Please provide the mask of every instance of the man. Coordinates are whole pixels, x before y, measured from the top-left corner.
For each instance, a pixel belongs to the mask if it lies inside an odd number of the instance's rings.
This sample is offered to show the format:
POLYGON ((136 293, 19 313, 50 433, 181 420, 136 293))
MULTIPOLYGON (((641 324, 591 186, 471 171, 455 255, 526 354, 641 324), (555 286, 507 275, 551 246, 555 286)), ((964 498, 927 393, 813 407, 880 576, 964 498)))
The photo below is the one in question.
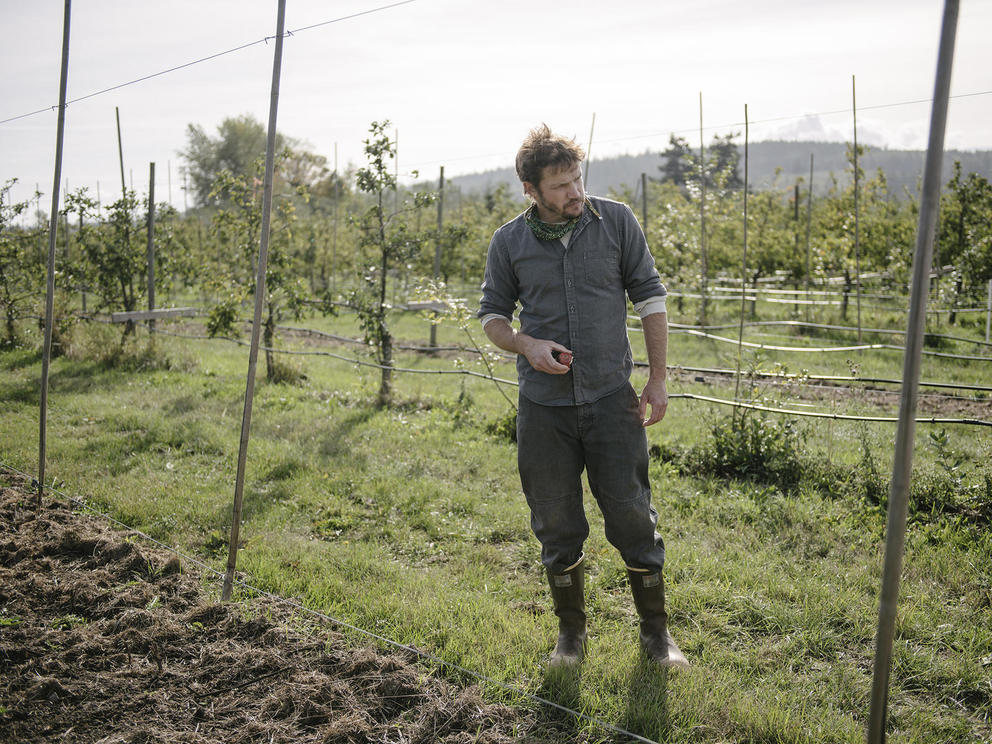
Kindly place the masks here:
POLYGON ((516 170, 532 206, 495 232, 489 247, 479 315, 488 338, 501 349, 516 353, 520 388, 517 426, 519 471, 559 622, 559 635, 549 663, 553 666, 573 665, 583 660, 586 640, 583 546, 589 530, 582 503, 581 473, 585 468, 590 488, 604 516, 606 536, 624 558, 640 623, 641 647, 647 656, 665 667, 689 665, 668 632, 663 583, 664 543, 655 530, 658 514, 651 505, 645 428, 663 419, 669 401, 666 386, 667 335, 666 290, 660 280, 642 232, 630 208, 618 202, 584 195, 581 173, 582 147, 542 126, 530 131, 516 156, 516 170), (639 399, 628 380, 634 365, 626 330, 627 296, 641 316, 650 367, 649 379, 639 399), (520 330, 510 324, 519 301, 520 330))

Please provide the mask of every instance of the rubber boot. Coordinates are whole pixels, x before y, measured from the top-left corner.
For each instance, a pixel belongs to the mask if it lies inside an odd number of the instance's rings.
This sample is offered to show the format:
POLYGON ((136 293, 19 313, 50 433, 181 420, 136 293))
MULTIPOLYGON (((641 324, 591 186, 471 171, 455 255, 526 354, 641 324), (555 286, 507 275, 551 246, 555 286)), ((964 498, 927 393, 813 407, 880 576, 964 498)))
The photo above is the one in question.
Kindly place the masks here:
POLYGON ((555 613, 559 620, 559 632, 555 648, 549 660, 549 666, 558 667, 575 665, 581 662, 584 657, 586 641, 586 615, 584 609, 584 554, 578 561, 561 574, 553 574, 549 571, 548 576, 555 613))
POLYGON ((665 667, 688 667, 689 663, 668 632, 664 593, 664 581, 661 573, 635 569, 628 567, 627 571, 635 606, 640 618, 640 641, 642 650, 648 658, 665 667))

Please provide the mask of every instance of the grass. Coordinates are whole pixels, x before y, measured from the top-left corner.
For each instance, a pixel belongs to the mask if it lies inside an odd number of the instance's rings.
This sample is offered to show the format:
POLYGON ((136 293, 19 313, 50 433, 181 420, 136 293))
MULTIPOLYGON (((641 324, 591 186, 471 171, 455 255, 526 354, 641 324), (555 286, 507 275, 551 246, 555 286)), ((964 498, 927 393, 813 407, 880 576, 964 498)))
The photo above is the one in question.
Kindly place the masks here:
MULTIPOLYGON (((369 634, 425 649, 446 661, 573 708, 648 738, 674 742, 862 742, 869 700, 885 516, 868 495, 870 470, 885 485, 891 468, 892 425, 800 421, 798 476, 782 483, 757 470, 744 477, 718 476, 705 458, 726 413, 699 401, 674 399, 664 423, 649 430, 650 443, 671 456, 652 458, 651 475, 668 556, 667 578, 672 631, 694 666, 665 676, 638 658, 636 621, 619 557, 605 539, 598 511, 588 497, 590 653, 578 679, 548 678, 542 665, 554 638, 554 619, 515 468, 515 445, 486 431, 487 425, 505 416, 509 406, 486 380, 448 375, 396 375, 396 407, 376 409, 377 371, 317 356, 302 361, 307 379, 299 385, 258 384, 254 406, 239 564, 255 584, 348 622, 355 642, 368 642, 369 634)), ((97 360, 77 348, 105 346, 99 332, 53 363, 49 399, 49 474, 71 494, 86 498, 128 524, 224 568, 248 350, 222 341, 197 341, 159 336, 151 353, 143 336, 131 360, 97 360)), ((992 538, 979 513, 926 510, 921 500, 910 521, 890 695, 890 738, 907 742, 980 741, 992 735, 992 668, 981 661, 992 653, 992 538)), ((0 458, 27 471, 36 471, 39 355, 28 348, 0 353, 0 458)), ((936 479, 926 494, 946 499, 956 486, 978 495, 982 465, 992 458, 985 430, 950 428, 938 446, 918 427, 918 468, 936 479), (966 463, 950 477, 941 467, 952 451, 966 463)), ((699 366, 734 366, 736 347, 675 334, 669 359, 699 366)), ((927 358, 924 375, 944 380, 979 378, 978 366, 927 358)), ((897 352, 859 355, 863 375, 900 376, 897 352)), ((406 315, 393 328, 403 341, 426 342, 427 323, 406 315)), ((452 359, 401 354, 401 367, 450 370, 452 359)), ((674 381, 669 392, 698 391, 732 398, 733 388, 674 381)), ((611 741, 611 731, 576 721, 575 739, 611 741)), ((324 331, 354 335, 348 317, 308 321, 324 331)), ((834 356, 814 355, 817 373, 848 373, 834 356)), ((523 706, 532 702, 489 685, 486 694, 523 706)), ((843 410, 880 411, 867 396, 842 405, 843 410)), ((464 342, 457 329, 441 326, 439 345, 464 342)), ((508 361, 496 373, 512 379, 508 361)), ((790 394, 768 389, 761 394, 790 398, 790 394)))

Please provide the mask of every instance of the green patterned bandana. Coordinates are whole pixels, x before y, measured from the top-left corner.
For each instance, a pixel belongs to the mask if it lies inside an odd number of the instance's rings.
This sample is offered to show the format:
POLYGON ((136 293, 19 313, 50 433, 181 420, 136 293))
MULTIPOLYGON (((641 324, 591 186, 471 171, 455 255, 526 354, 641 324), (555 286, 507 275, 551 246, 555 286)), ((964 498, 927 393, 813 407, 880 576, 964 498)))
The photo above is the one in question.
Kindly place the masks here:
POLYGON ((541 240, 553 241, 561 239, 564 235, 573 230, 580 219, 581 215, 571 219, 564 223, 558 224, 554 224, 543 222, 537 216, 536 211, 536 204, 532 203, 523 215, 526 223, 532 230, 537 238, 541 240))

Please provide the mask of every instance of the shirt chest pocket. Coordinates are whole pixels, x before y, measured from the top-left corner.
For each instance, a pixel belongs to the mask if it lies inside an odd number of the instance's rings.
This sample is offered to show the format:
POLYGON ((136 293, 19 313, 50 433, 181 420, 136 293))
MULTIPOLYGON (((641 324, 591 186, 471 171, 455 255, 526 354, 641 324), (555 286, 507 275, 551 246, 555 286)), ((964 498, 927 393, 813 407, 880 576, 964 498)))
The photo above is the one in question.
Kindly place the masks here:
POLYGON ((622 287, 619 259, 617 253, 611 250, 600 253, 587 252, 584 256, 584 268, 586 281, 589 285, 599 287, 622 287))

